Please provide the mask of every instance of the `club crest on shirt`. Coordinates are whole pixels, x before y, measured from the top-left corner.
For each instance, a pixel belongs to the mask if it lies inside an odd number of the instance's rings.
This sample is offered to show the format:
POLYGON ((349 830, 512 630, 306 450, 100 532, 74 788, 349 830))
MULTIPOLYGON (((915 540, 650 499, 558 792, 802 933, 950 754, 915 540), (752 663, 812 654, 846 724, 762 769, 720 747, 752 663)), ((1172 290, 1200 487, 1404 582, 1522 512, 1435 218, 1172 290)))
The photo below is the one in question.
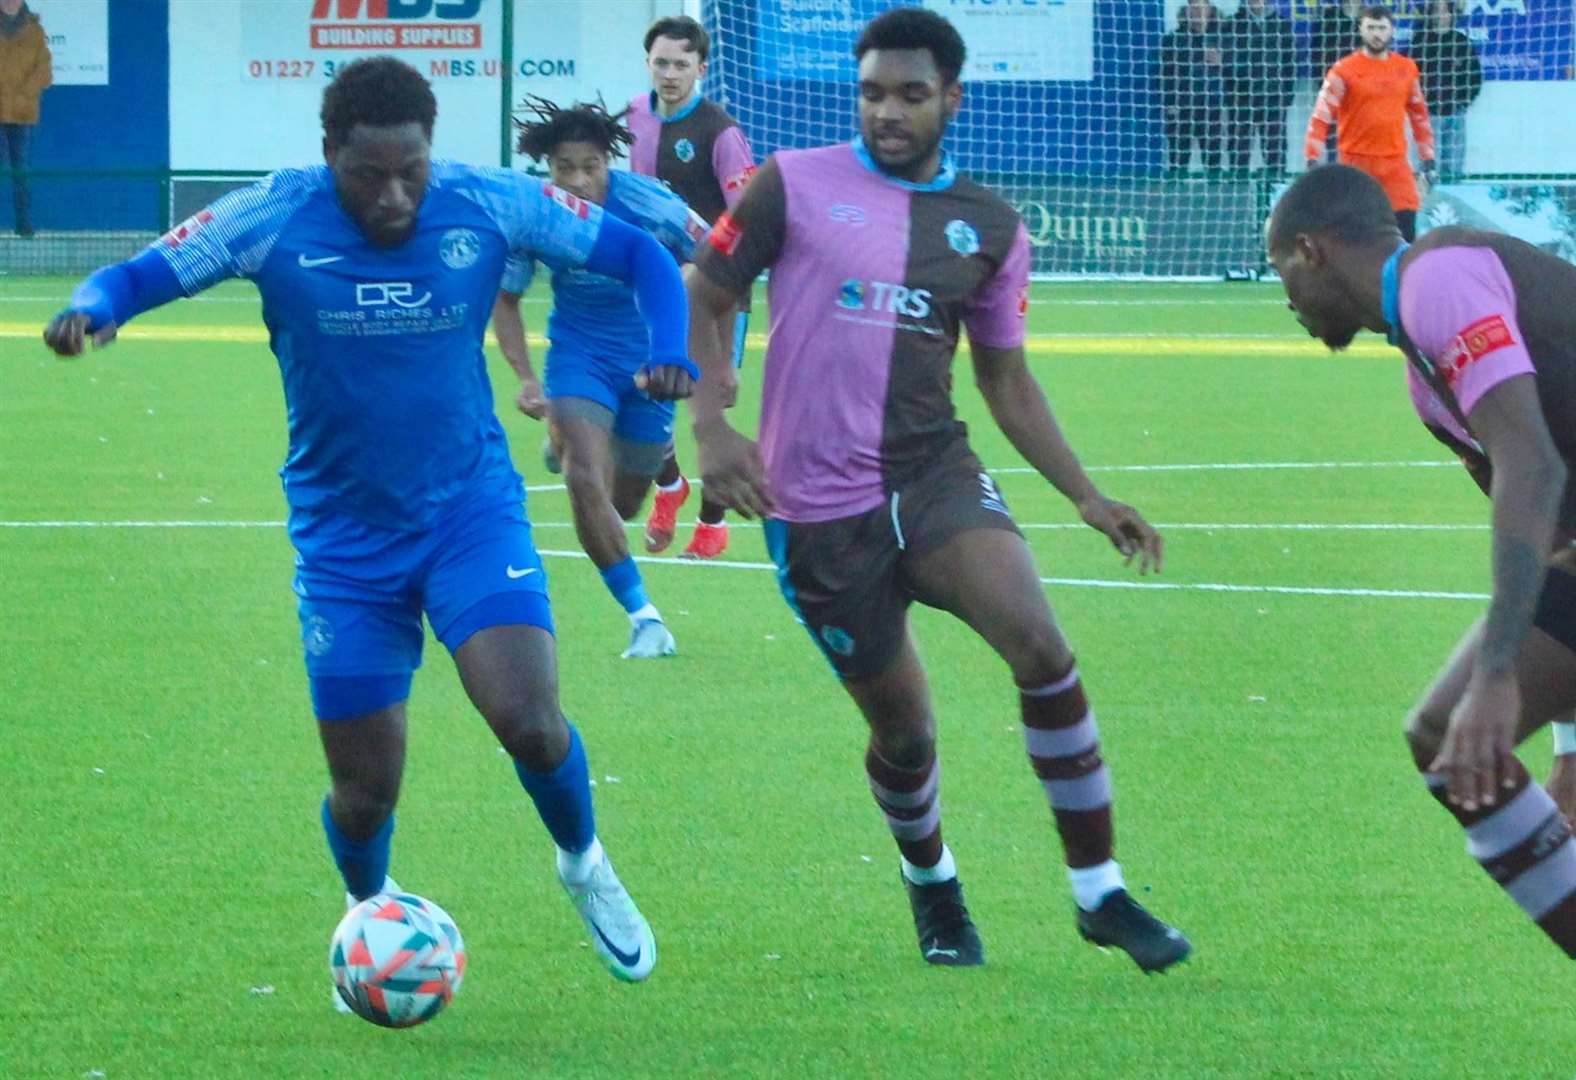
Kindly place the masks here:
POLYGON ((949 245, 954 251, 965 257, 975 255, 980 249, 980 242, 978 233, 973 226, 961 219, 954 219, 945 226, 945 235, 949 245))
POLYGON ((695 147, 692 141, 687 138, 681 138, 674 143, 674 154, 681 162, 691 162, 695 156, 695 147))
POLYGON ((828 625, 822 628, 820 634, 822 640, 828 649, 844 657, 852 656, 856 648, 856 644, 852 636, 845 630, 839 627, 828 625))
POLYGON ((445 232, 440 241, 439 250, 440 259, 449 269, 462 270, 474 265, 480 256, 480 241, 475 232, 466 228, 454 228, 445 232))
POLYGON ((322 656, 328 653, 333 647, 335 635, 333 625, 325 618, 319 615, 313 615, 306 623, 303 629, 303 645, 307 652, 315 656, 322 656))

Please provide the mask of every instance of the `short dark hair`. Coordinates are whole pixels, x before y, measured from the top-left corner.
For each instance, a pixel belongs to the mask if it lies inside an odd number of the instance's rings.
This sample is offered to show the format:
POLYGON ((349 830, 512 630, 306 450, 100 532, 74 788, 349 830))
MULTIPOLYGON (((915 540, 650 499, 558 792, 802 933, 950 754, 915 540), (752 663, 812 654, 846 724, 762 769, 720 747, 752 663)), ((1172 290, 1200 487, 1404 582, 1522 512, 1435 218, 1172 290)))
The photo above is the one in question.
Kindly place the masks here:
POLYGON ((657 38, 662 37, 685 41, 698 55, 699 62, 705 63, 709 57, 710 41, 707 31, 697 20, 688 16, 670 16, 657 20, 647 31, 644 40, 644 49, 648 54, 657 38))
POLYGON ((429 82, 413 67, 391 56, 374 56, 353 61, 341 68, 324 91, 320 115, 325 136, 330 145, 343 145, 356 125, 386 127, 418 122, 430 140, 438 107, 429 82))
POLYGON ((1360 170, 1346 165, 1334 164, 1315 168, 1302 176, 1284 193, 1272 214, 1268 242, 1270 252, 1279 254, 1287 250, 1299 234, 1332 236, 1354 245, 1377 244, 1399 234, 1399 229, 1387 195, 1379 182, 1360 170))
POLYGON ((1365 5, 1359 13, 1358 19, 1364 18, 1394 22, 1394 16, 1388 7, 1384 5, 1365 5))
POLYGON ((628 110, 610 115, 603 103, 577 103, 566 109, 545 98, 528 96, 512 119, 519 131, 517 146, 519 152, 539 161, 548 156, 563 142, 585 142, 596 146, 614 158, 622 157, 635 137, 621 121, 628 110))
POLYGON ((943 16, 925 8, 899 7, 887 11, 870 22, 863 31, 854 48, 855 58, 861 60, 868 51, 888 49, 929 49, 945 85, 957 82, 966 57, 966 47, 957 29, 943 16))

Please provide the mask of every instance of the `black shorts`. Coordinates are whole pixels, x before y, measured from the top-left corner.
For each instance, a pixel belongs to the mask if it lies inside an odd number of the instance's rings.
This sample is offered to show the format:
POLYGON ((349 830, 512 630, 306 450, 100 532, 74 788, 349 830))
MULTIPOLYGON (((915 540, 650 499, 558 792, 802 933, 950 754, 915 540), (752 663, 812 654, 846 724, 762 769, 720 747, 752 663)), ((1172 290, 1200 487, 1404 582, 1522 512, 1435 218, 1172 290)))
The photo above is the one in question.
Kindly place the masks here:
POLYGON ((973 453, 965 448, 893 490, 882 505, 854 516, 809 524, 770 519, 765 526, 767 543, 784 597, 841 678, 862 678, 880 673, 896 659, 904 639, 907 607, 918 598, 908 572, 913 560, 943 545, 962 532, 985 528, 1019 532, 997 487, 973 453))
POLYGON ((1557 564, 1548 568, 1534 615, 1534 625, 1571 651, 1576 652, 1576 573, 1566 566, 1557 564))

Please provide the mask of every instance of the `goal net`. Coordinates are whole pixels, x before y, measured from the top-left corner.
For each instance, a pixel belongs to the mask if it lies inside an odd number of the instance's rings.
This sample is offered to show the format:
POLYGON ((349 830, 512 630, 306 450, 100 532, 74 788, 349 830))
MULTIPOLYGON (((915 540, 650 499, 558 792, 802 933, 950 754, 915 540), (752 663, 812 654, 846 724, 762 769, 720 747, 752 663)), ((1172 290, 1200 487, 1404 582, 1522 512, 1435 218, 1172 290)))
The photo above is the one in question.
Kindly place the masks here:
MULTIPOLYGON (((952 19, 968 43, 964 106, 947 140, 962 169, 998 191, 1021 211, 1031 239, 1036 276, 1213 279, 1256 276, 1262 268, 1262 223, 1290 175, 1302 170, 1309 119, 1327 66, 1357 47, 1357 4, 1299 0, 1217 0, 1216 4, 1161 0, 704 0, 701 13, 715 41, 706 90, 734 112, 760 153, 846 140, 857 130, 857 89, 852 47, 865 22, 903 2, 928 7, 952 19)), ((1550 116, 1576 104, 1572 71, 1572 3, 1563 0, 1460 0, 1393 4, 1397 51, 1415 54, 1424 74, 1447 180, 1424 207, 1452 221, 1471 217, 1466 205, 1496 201, 1492 183, 1472 178, 1492 175, 1502 187, 1535 176, 1546 198, 1540 215, 1557 218, 1569 199, 1562 182, 1576 172, 1576 152, 1550 116)))

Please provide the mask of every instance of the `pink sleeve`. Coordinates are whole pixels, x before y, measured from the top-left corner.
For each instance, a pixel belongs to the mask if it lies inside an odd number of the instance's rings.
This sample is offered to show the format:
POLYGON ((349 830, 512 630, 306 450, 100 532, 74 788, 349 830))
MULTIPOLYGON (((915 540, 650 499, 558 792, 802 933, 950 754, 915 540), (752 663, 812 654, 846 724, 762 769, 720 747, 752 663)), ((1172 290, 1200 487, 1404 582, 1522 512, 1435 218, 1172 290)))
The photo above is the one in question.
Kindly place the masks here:
POLYGON ((727 208, 732 209, 743 195, 746 184, 757 169, 750 146, 741 129, 735 125, 726 129, 714 140, 712 150, 712 167, 727 208))
POLYGON ((649 108, 649 95, 642 93, 630 100, 626 116, 626 124, 634 139, 629 158, 631 171, 645 176, 655 176, 658 148, 661 138, 661 121, 649 108))
POLYGON ((1408 389, 1415 411, 1426 427, 1443 429, 1461 442, 1474 447, 1478 446, 1474 437, 1461 426, 1449 409, 1413 365, 1409 362, 1405 368, 1408 389))
POLYGON ((1012 246, 997 273, 981 285, 965 304, 964 321, 971 342, 993 348, 1012 348, 1023 344, 1028 301, 1029 245, 1026 229, 1020 221, 1012 246))
POLYGON ((1400 302, 1401 323, 1417 349, 1434 366, 1456 398, 1462 412, 1468 416, 1479 400, 1493 387, 1513 377, 1535 372, 1517 321, 1517 302, 1514 288, 1497 255, 1487 247, 1450 247, 1434 249, 1418 257, 1403 273, 1400 302))

